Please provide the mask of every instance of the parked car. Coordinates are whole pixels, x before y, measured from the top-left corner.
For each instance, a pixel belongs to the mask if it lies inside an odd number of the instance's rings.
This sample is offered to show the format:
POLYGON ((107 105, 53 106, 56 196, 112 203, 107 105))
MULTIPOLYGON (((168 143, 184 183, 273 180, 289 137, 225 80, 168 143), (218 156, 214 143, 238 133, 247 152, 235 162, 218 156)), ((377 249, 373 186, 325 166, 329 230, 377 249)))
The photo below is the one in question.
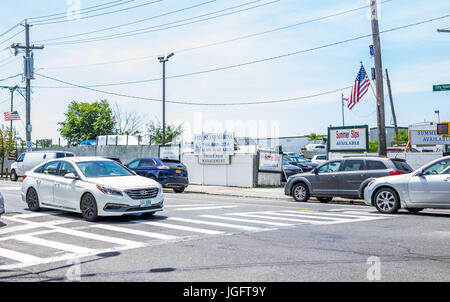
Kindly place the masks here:
POLYGON ((406 153, 413 152, 421 152, 415 148, 411 148, 403 147, 399 146, 401 147, 389 147, 387 148, 387 152, 392 153, 401 153, 408 152, 406 153))
POLYGON ((111 157, 102 157, 108 159, 115 161, 120 164, 123 164, 121 160, 119 158, 111 157))
POLYGON ((287 157, 283 157, 283 165, 282 182, 286 182, 291 176, 301 173, 303 173, 303 170, 299 167, 295 165, 291 164, 287 157))
POLYGON ((49 151, 47 152, 27 152, 22 154, 11 166, 11 170, 10 175, 12 181, 17 181, 19 177, 23 176, 26 172, 30 170, 37 165, 44 162, 52 159, 56 159, 68 157, 75 157, 75 154, 71 152, 57 151, 49 151))
POLYGON ((295 165, 299 167, 304 171, 302 172, 308 172, 319 166, 317 163, 313 163, 310 161, 302 157, 294 157, 291 156, 287 157, 287 161, 288 160, 290 164, 295 165))
POLYGON ((393 214, 402 208, 414 213, 419 212, 426 208, 437 208, 450 209, 450 155, 433 161, 417 170, 412 173, 396 177, 384 177, 372 180, 368 185, 364 191, 365 203, 370 206, 375 206, 379 212, 386 214, 393 214))
POLYGON ((328 161, 327 155, 316 155, 312 158, 311 162, 314 163, 319 164, 319 165, 327 162, 327 159, 328 161))
POLYGON ((373 178, 410 173, 414 170, 402 159, 395 159, 372 157, 353 157, 340 160, 332 160, 322 165, 310 172, 294 176, 289 179, 285 187, 285 194, 293 197, 296 201, 303 202, 307 201, 312 197, 316 197, 321 202, 326 203, 330 201, 335 197, 341 197, 355 199, 363 198, 364 189, 373 178))
POLYGON ((327 149, 326 145, 322 144, 308 144, 301 150, 304 151, 315 152, 322 153, 326 153, 327 151, 327 149))
POLYGON ((164 198, 161 185, 153 180, 136 175, 130 170, 114 161, 99 157, 74 157, 48 161, 39 165, 25 174, 21 192, 22 200, 26 202, 30 211, 38 211, 42 208, 48 208, 80 213, 88 221, 95 221, 101 216, 121 216, 129 214, 142 213, 151 215, 163 209, 164 198))
POLYGON ((5 213, 4 200, 3 196, 0 192, 0 216, 5 213))
POLYGON ((126 165, 130 169, 134 171, 139 175, 152 179, 160 183, 165 188, 171 188, 177 193, 183 193, 189 185, 189 181, 187 167, 179 161, 162 159, 151 157, 153 158, 141 158, 133 161, 126 165))

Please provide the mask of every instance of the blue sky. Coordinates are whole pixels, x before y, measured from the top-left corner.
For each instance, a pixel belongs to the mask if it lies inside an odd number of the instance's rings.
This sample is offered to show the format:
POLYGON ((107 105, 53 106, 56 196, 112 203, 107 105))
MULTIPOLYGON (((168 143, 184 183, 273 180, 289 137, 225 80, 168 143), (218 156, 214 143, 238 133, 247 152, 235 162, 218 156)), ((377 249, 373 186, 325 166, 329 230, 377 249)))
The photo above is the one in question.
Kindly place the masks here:
MULTIPOLYGON (((167 76, 176 75, 243 63, 307 49, 371 33, 369 11, 364 9, 340 16, 234 42, 191 51, 175 52, 179 50, 240 37, 368 5, 368 0, 317 1, 281 0, 261 7, 228 16, 171 29, 135 36, 98 42, 68 45, 45 45, 46 49, 35 52, 35 66, 41 74, 81 85, 91 85, 124 82, 161 77, 162 67, 155 57, 117 64, 79 66, 177 52, 167 65, 167 76)), ((167 100, 207 103, 272 100, 300 97, 352 86, 362 60, 369 73, 374 61, 369 54, 370 37, 355 41, 288 57, 216 72, 167 80, 167 100)), ((432 92, 432 84, 450 84, 450 34, 437 33, 436 28, 450 28, 450 18, 384 34, 382 38, 383 67, 389 69, 399 126, 407 126, 413 123, 437 120, 434 110, 441 110, 441 120, 450 120, 450 92, 432 92)), ((236 131, 238 135, 265 136, 278 135, 282 136, 301 135, 313 132, 324 133, 329 125, 338 126, 342 124, 341 109, 341 92, 288 103, 222 107, 167 104, 167 120, 171 123, 184 123, 187 133, 220 130, 220 126, 236 131)), ((139 112, 148 120, 161 118, 161 103, 107 95, 82 89, 64 89, 34 88, 32 98, 33 140, 44 138, 58 139, 57 123, 64 120, 64 113, 71 100, 90 101, 105 99, 127 111, 139 112)), ((36 25, 31 28, 31 40, 36 41, 85 32, 126 23, 201 3, 207 0, 165 0, 143 7, 98 17, 57 24, 36 25)), ((380 27, 383 30, 450 14, 450 2, 439 0, 422 1, 395 0, 381 4, 380 27)), ((5 31, 22 19, 68 11, 66 0, 18 0, 13 3, 4 1, 0 4, 0 32, 5 31)), ((249 2, 250 0, 218 0, 204 6, 110 31, 75 38, 95 37, 164 24, 249 2)), ((371 90, 352 111, 345 110, 346 124, 376 126, 375 98, 371 90)), ((116 93, 161 99, 161 81, 129 85, 98 88, 116 93)), ((21 72, 22 63, 20 58, 9 63, 10 52, 3 50, 0 54, 0 79, 21 72)), ((37 87, 66 85, 37 77, 31 84, 37 87)), ((8 90, 2 90, 0 96, 0 110, 9 111, 8 90)), ((23 97, 16 96, 16 108, 24 118, 25 109, 23 97)), ((24 33, 0 45, 0 51, 13 42, 24 42, 24 33)), ((80 0, 81 9, 109 2, 80 0)), ((391 116, 386 88, 386 123, 390 126, 391 116)), ((20 78, 0 82, 0 85, 16 85, 20 78)), ((20 136, 24 137, 24 122, 16 122, 20 136)), ((119 8, 146 3, 150 1, 136 0, 119 8)), ((272 2, 265 0, 252 5, 272 2)), ((343 92, 348 98, 350 89, 343 92)))

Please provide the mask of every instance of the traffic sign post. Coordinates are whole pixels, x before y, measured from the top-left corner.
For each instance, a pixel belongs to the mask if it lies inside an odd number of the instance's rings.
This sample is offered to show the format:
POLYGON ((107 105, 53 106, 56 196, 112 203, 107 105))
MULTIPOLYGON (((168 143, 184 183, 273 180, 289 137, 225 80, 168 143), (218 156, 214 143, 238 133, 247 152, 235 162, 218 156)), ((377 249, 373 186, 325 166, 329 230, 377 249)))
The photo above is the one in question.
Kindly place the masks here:
POLYGON ((433 90, 434 92, 443 91, 450 91, 450 84, 444 84, 440 85, 435 85, 433 86, 433 90))

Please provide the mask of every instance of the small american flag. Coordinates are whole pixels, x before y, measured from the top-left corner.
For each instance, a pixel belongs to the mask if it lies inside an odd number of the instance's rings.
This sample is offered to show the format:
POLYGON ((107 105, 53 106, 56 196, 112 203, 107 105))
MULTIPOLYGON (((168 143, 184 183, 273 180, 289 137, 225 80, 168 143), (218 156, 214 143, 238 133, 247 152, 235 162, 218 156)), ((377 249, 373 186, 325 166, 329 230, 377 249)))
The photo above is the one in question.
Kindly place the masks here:
POLYGON ((12 111, 14 112, 5 112, 4 114, 5 122, 12 121, 20 121, 21 119, 19 113, 16 111, 12 111))
POLYGON ((348 104, 348 108, 351 110, 362 98, 367 92, 369 88, 370 84, 370 81, 368 76, 363 66, 361 66, 361 68, 358 74, 354 84, 348 104))

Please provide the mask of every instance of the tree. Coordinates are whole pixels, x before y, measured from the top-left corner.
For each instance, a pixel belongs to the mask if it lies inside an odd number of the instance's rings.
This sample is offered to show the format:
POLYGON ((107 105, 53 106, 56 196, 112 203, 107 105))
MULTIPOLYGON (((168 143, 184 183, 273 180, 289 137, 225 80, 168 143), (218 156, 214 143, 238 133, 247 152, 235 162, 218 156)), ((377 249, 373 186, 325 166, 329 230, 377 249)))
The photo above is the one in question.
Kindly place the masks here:
POLYGON ((6 158, 10 154, 12 154, 15 150, 16 132, 15 130, 10 128, 5 128, 7 129, 0 129, 0 147, 1 169, 1 174, 3 174, 5 157, 6 158))
POLYGON ((369 152, 377 152, 379 151, 379 147, 378 140, 373 140, 375 141, 370 141, 369 144, 369 152))
MULTIPOLYGON (((150 143, 153 144, 157 145, 162 144, 163 140, 162 139, 163 134, 162 133, 162 125, 160 121, 154 122, 155 121, 150 121, 147 125, 147 135, 150 139, 150 143)), ((177 126, 171 125, 166 125, 166 142, 171 142, 177 137, 183 133, 183 130, 182 125, 177 126)))
POLYGON ((398 135, 394 135, 393 137, 393 141, 398 144, 402 145, 406 145, 406 144, 409 140, 409 134, 407 130, 405 129, 401 129, 398 131, 398 135))
POLYGON ((323 140, 325 136, 326 135, 317 135, 316 133, 312 133, 308 135, 305 136, 308 137, 310 140, 311 141, 323 140))
POLYGON ((82 102, 78 102, 74 100, 70 104, 65 114, 66 118, 64 122, 58 123, 61 127, 59 130, 62 137, 66 139, 71 144, 78 144, 83 141, 90 140, 95 140, 98 136, 114 134, 114 116, 109 104, 106 100, 103 100, 92 103, 82 102))
POLYGON ((121 135, 136 135, 141 133, 141 128, 144 124, 144 115, 137 112, 124 111, 116 104, 113 110, 115 124, 116 134, 121 135))

